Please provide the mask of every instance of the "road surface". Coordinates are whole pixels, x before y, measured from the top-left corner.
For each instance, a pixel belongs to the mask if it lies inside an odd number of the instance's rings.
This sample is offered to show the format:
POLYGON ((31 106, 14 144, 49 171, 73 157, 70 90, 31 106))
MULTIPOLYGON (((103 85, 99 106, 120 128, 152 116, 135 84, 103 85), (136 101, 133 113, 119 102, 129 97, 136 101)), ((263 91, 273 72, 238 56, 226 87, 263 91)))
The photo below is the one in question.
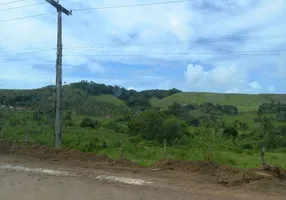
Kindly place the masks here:
POLYGON ((166 174, 158 173, 150 173, 149 175, 138 173, 118 170, 102 169, 91 169, 67 165, 58 165, 47 161, 37 160, 33 161, 11 155, 0 155, 0 199, 3 200, 99 200, 162 200, 181 200, 229 200, 242 200, 251 199, 256 200, 285 199, 285 196, 274 193, 261 193, 229 188, 217 185, 208 185, 195 179, 183 179, 166 174))

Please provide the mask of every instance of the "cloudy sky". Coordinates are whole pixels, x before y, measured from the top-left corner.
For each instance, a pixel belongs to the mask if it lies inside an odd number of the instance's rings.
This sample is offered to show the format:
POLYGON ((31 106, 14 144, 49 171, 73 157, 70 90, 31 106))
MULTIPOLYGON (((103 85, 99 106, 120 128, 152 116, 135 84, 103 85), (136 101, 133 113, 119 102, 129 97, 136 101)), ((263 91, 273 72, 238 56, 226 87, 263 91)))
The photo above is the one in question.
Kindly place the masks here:
MULTIPOLYGON (((123 5, 146 4, 156 2, 162 2, 171 0, 60 0, 60 3, 68 9, 74 10, 72 16, 63 16, 63 81, 67 83, 86 80, 114 85, 118 85, 139 90, 154 88, 166 89, 175 87, 185 91, 199 91, 249 93, 286 93, 286 0, 194 0, 165 4, 131 7, 119 7, 123 5), (98 8, 87 10, 79 10, 83 8, 98 8)), ((57 25, 57 15, 54 8, 43 0, 0 0, 0 88, 24 89, 41 87, 55 83, 55 69, 57 25)))

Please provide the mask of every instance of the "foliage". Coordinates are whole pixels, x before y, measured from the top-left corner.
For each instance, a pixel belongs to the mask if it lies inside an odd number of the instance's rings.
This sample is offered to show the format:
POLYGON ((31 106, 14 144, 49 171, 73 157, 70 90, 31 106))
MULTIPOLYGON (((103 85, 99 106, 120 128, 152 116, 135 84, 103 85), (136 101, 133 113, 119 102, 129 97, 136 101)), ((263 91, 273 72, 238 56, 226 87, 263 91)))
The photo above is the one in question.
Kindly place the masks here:
POLYGON ((282 111, 286 112, 286 104, 280 103, 270 102, 272 103, 264 103, 259 106, 258 111, 259 113, 264 114, 269 113, 273 113, 282 112, 282 111))
POLYGON ((141 113, 140 115, 136 116, 128 122, 128 124, 129 132, 131 136, 135 136, 139 134, 141 137, 147 140, 161 140, 164 134, 164 132, 163 128, 166 117, 164 113, 160 111, 153 109, 152 110, 148 110, 141 113))
POLYGON ((282 122, 286 122, 286 111, 279 111, 276 116, 276 120, 282 122))
POLYGON ((238 135, 238 131, 233 127, 228 127, 224 129, 223 132, 223 136, 229 138, 236 138, 238 135))
MULTIPOLYGON (((64 108, 63 126, 64 138, 64 147, 75 148, 85 152, 93 152, 106 154, 119 159, 120 153, 120 141, 124 139, 124 157, 146 164, 150 164, 163 157, 164 153, 162 143, 166 138, 167 142, 168 158, 177 159, 205 159, 242 167, 258 165, 259 161, 258 151, 264 145, 267 149, 266 159, 277 162, 268 155, 274 155, 281 160, 286 147, 286 125, 283 119, 285 113, 282 103, 265 104, 264 97, 269 95, 214 94, 206 93, 185 93, 175 89, 169 90, 150 90, 139 92, 132 90, 127 90, 118 86, 108 86, 85 81, 63 86, 64 108), (261 115, 254 115, 253 110, 261 108, 261 115)), ((53 135, 55 111, 54 106, 54 85, 35 90, 0 90, 0 105, 7 105, 0 109, 0 128, 3 127, 4 138, 8 140, 25 141, 26 135, 29 134, 29 140, 34 143, 53 146, 53 135)), ((282 100, 286 95, 271 95, 282 100)))
POLYGON ((86 127, 91 128, 98 128, 100 125, 98 121, 97 120, 93 120, 89 118, 84 118, 80 124, 81 128, 82 127, 88 128, 86 127))

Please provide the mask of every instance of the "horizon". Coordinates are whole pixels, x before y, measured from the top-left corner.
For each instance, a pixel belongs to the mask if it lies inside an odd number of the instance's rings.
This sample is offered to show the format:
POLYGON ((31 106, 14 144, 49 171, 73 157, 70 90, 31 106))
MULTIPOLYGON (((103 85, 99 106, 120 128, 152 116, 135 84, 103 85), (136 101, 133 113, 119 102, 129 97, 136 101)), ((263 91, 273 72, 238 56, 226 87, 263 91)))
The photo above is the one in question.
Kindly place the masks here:
MULTIPOLYGON (((286 16, 286 2, 282 0, 269 1, 265 0, 227 0, 203 0, 181 1, 170 3, 158 0, 126 0, 119 2, 114 0, 106 1, 93 1, 67 0, 59 2, 65 7, 74 11, 72 16, 63 16, 63 82, 71 83, 88 80, 109 85, 119 85, 127 89, 133 88, 137 91, 156 89, 169 89, 174 88, 187 92, 246 94, 286 94, 286 29, 284 20, 286 16), (143 6, 140 4, 151 4, 155 2, 161 2, 160 4, 143 6), (83 8, 93 8, 88 11, 79 11, 83 8), (127 5, 136 5, 131 8, 127 5)), ((0 58, 0 89, 33 89, 55 84, 55 73, 57 22, 55 11, 48 3, 42 3, 38 0, 27 0, 16 2, 5 0, 0 6, 0 25, 1 29, 0 58), (47 16, 37 16, 48 13, 47 16)))
MULTIPOLYGON (((177 93, 192 93, 209 94, 216 94, 233 95, 286 95, 285 93, 226 93, 212 92, 208 92, 190 91, 183 91, 177 88, 176 88, 158 89, 154 88, 142 90, 138 90, 130 89, 116 85, 108 85, 103 83, 99 83, 93 82, 96 84, 103 84, 106 86, 110 86, 114 87, 117 86, 122 89, 124 88, 125 89, 130 91, 131 90, 135 91, 136 92, 141 92, 153 90, 164 90, 166 91, 174 89, 181 91, 177 93)), ((0 88, 0 92, 2 90, 13 90, 17 91, 38 90, 43 89, 47 87, 56 87, 56 85, 48 85, 41 87, 37 88, 21 89, 6 89, 0 88)), ((69 86, 70 84, 74 84, 82 82, 80 80, 79 82, 75 82, 67 84, 63 84, 63 88, 65 86, 69 86)), ((89 80, 88 83, 90 83, 89 80)))

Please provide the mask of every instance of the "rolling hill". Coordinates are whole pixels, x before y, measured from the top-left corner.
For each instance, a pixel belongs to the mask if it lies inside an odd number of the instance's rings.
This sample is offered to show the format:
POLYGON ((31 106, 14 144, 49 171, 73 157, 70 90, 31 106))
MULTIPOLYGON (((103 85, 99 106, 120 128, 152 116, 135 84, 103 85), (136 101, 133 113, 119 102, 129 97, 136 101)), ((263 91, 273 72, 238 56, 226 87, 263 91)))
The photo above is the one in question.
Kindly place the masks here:
POLYGON ((236 94, 214 93, 210 93, 188 92, 180 92, 164 98, 162 99, 152 97, 149 101, 152 106, 157 107, 165 108, 170 105, 174 102, 183 103, 197 103, 199 104, 207 102, 215 104, 228 105, 235 105, 240 112, 244 112, 256 110, 262 103, 271 102, 269 101, 277 102, 286 103, 286 94, 236 94))
MULTIPOLYGON (((102 84, 98 84, 93 82, 82 81, 63 86, 63 94, 64 104, 66 108, 71 109, 76 108, 85 112, 91 109, 94 109, 101 113, 112 113, 112 110, 119 110, 115 113, 124 113, 126 109, 138 107, 142 108, 155 107, 166 108, 174 102, 185 104, 190 103, 202 104, 203 103, 209 103, 225 105, 233 105, 237 107, 239 112, 245 112, 257 110, 261 104, 269 102, 275 102, 286 103, 286 94, 236 94, 214 93, 186 92, 182 92, 176 89, 166 90, 149 90, 137 92, 137 91, 124 89, 118 86, 111 86, 102 84)), ((39 89, 31 90, 0 90, 0 105, 18 106, 27 107, 44 107, 54 105, 55 93, 55 86, 48 86, 39 89)))

